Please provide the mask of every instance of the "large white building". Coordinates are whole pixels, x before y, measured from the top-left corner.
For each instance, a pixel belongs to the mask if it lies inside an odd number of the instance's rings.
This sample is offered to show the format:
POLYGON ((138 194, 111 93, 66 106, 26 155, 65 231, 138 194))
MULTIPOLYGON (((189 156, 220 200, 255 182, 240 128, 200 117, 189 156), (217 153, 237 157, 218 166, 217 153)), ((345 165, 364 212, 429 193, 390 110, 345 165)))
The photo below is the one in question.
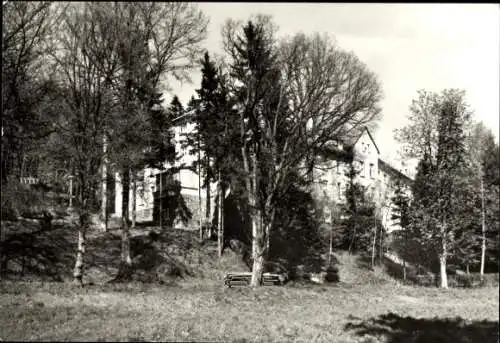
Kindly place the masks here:
POLYGON ((358 136, 346 141, 337 143, 335 149, 336 153, 318 163, 315 169, 313 178, 315 185, 314 189, 316 196, 325 200, 326 212, 345 202, 345 194, 349 179, 349 170, 352 164, 357 173, 354 181, 363 186, 367 194, 376 204, 382 218, 382 223, 389 232, 398 227, 391 219, 393 206, 391 199, 394 195, 395 183, 399 180, 405 191, 409 195, 412 178, 408 176, 410 171, 403 162, 400 168, 396 168, 381 159, 380 152, 369 130, 365 128, 358 136))
MULTIPOLYGON (((139 222, 150 222, 157 219, 159 208, 159 199, 168 196, 168 186, 170 181, 175 180, 180 181, 181 187, 181 194, 192 215, 191 224, 197 227, 200 219, 203 221, 206 215, 205 211, 206 205, 206 187, 200 187, 203 181, 199 179, 197 172, 193 171, 188 168, 182 169, 177 173, 170 177, 166 171, 168 167, 173 167, 167 162, 163 162, 163 170, 152 168, 145 168, 142 172, 138 174, 136 182, 136 202, 135 200, 136 220, 139 222)), ((192 165, 193 161, 199 158, 203 158, 203 155, 192 155, 183 147, 184 134, 191 132, 194 128, 194 124, 189 119, 189 113, 174 120, 174 138, 176 145, 176 153, 179 158, 176 162, 174 166, 178 167, 183 165, 186 167, 192 165)), ((119 173, 116 173, 114 184, 109 185, 114 189, 111 196, 109 215, 111 217, 121 217, 122 213, 122 186, 119 173)), ((129 191, 129 216, 132 217, 133 203, 132 185, 129 191)), ((215 200, 216 190, 216 185, 212 183, 210 186, 210 200, 213 204, 215 200)), ((176 225, 182 225, 181 221, 176 221, 176 225)), ((163 207, 162 212, 166 211, 163 207)))
MULTIPOLYGON (((397 228, 391 220, 392 208, 391 198, 394 194, 394 187, 396 180, 400 180, 408 191, 412 180, 408 175, 408 171, 404 167, 397 169, 381 159, 379 150, 368 129, 364 129, 359 136, 347 142, 336 143, 334 155, 317 163, 313 173, 314 184, 313 189, 316 196, 324 200, 326 212, 345 201, 345 192, 348 181, 348 174, 349 166, 353 164, 357 171, 356 181, 363 186, 371 197, 378 203, 383 225, 389 230, 397 228)), ((147 168, 138 176, 137 184, 136 209, 136 216, 138 223, 156 220, 159 204, 159 198, 167 195, 167 185, 169 180, 165 173, 157 169, 147 168)), ((199 220, 203 221, 206 215, 205 210, 207 198, 206 193, 206 188, 200 188, 201 182, 196 171, 186 169, 182 169, 172 177, 181 182, 181 194, 192 215, 188 227, 197 228, 199 224, 199 220)), ((189 114, 176 119, 174 129, 177 154, 181 157, 176 165, 191 165, 193 160, 204 157, 190 154, 182 146, 183 134, 193 130, 194 124, 189 122, 189 114)), ((117 174, 111 204, 110 217, 120 217, 122 212, 122 185, 117 174)), ((211 183, 210 188, 212 211, 217 187, 211 183)), ((130 187, 129 202, 129 213, 132 214, 132 187, 130 187)), ((176 221, 176 225, 182 225, 180 221, 176 221)))

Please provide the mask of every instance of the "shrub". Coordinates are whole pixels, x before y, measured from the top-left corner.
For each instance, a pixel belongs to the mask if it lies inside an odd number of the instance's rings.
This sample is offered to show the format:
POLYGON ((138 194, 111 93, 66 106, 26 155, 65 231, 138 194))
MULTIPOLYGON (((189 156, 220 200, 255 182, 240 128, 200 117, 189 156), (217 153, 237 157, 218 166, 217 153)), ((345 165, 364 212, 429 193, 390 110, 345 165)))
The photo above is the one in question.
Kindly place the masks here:
POLYGON ((331 265, 327 267, 326 272, 325 281, 330 283, 339 282, 340 278, 339 277, 339 271, 337 267, 333 265, 331 265))

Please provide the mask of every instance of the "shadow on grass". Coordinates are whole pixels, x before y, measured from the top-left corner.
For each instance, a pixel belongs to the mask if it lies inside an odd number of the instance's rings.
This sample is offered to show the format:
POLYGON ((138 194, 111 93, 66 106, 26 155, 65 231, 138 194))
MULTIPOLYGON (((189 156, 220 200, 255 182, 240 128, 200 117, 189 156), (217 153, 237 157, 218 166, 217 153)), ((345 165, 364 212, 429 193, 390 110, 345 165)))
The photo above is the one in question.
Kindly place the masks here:
MULTIPOLYGON (((77 231, 71 224, 53 224, 48 227, 42 227, 35 221, 19 221, 14 223, 9 223, 10 227, 2 246, 2 269, 4 278, 16 280, 28 279, 49 281, 58 281, 71 280, 74 265, 77 239, 77 231)), ((131 238, 131 255, 133 262, 131 279, 125 281, 153 282, 163 284, 170 284, 173 278, 188 276, 193 276, 195 273, 186 256, 194 250, 199 249, 195 234, 180 230, 167 230, 159 234, 144 228, 144 233, 131 238)), ((86 243, 86 252, 84 256, 86 273, 92 282, 108 280, 115 277, 120 264, 121 244, 121 235, 119 230, 114 232, 100 233, 89 232, 86 243)))
POLYGON ((16 279, 28 276, 54 281, 61 281, 66 277, 71 275, 71 265, 74 260, 74 248, 71 238, 71 233, 76 231, 64 224, 54 224, 44 227, 32 221, 20 221, 15 223, 16 228, 13 228, 11 234, 6 235, 6 238, 2 245, 3 250, 2 263, 2 269, 4 276, 16 279))
POLYGON ((383 257, 383 264, 388 275, 395 279, 403 282, 403 281, 407 284, 420 286, 431 287, 436 287, 438 280, 432 273, 428 272, 423 269, 419 270, 411 265, 406 265, 406 280, 403 279, 403 266, 393 261, 386 257, 383 257))
POLYGON ((196 244, 192 242, 191 233, 179 230, 165 230, 159 233, 155 231, 144 228, 144 233, 130 238, 130 247, 132 262, 132 267, 124 271, 120 269, 121 241, 121 234, 117 232, 107 233, 89 242, 88 262, 89 267, 93 267, 100 272, 104 272, 107 277, 112 277, 111 283, 134 281, 149 283, 170 284, 174 278, 196 275, 194 271, 184 257, 196 244))
MULTIPOLYGON (((360 322, 350 322, 343 328, 347 331, 354 331, 356 335, 361 337, 366 336, 383 337, 387 343, 425 342, 442 343, 467 343, 471 342, 492 343, 498 342, 498 333, 499 325, 498 321, 490 321, 486 320, 482 321, 467 322, 463 319, 459 317, 442 319, 436 318, 425 318, 419 319, 411 317, 403 317, 393 313, 389 313, 360 322)), ((351 319, 357 319, 351 316, 351 319)))

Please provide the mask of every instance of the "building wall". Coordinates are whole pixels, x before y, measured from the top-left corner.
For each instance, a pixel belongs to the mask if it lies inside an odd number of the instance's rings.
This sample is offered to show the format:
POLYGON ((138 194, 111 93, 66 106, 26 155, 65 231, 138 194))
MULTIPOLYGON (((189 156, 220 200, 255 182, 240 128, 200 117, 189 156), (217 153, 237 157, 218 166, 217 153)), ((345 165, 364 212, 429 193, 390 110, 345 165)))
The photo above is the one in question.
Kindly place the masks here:
MULTIPOLYGON (((181 169, 173 178, 181 182, 181 193, 187 206, 192 214, 192 219, 187 225, 191 227, 198 227, 200 220, 204 221, 206 216, 206 187, 201 187, 201 194, 199 194, 199 181, 198 173, 187 169, 181 169), (201 211, 200 208, 200 199, 201 201, 201 211)), ((137 180, 136 213, 136 218, 137 222, 148 222, 153 220, 154 199, 153 194, 158 191, 156 183, 156 177, 161 171, 160 169, 150 168, 145 168, 139 175, 137 180)), ((194 124, 188 123, 184 125, 178 125, 174 127, 174 138, 176 145, 176 152, 179 159, 175 162, 175 166, 189 166, 201 156, 189 154, 188 149, 183 148, 184 134, 190 132, 194 129, 194 124)), ((119 173, 115 173, 115 211, 112 217, 121 217, 122 213, 122 191, 123 187, 119 173)), ((216 185, 212 182, 210 186, 212 207, 210 218, 213 218, 215 196, 216 194, 216 185)), ((133 218, 132 217, 133 204, 132 199, 132 185, 131 183, 129 194, 129 219, 133 218)), ((165 169, 173 166, 166 162, 162 166, 165 169)), ((176 225, 183 226, 179 221, 176 225)))
MULTIPOLYGON (((382 220, 382 224, 389 232, 399 228, 391 218, 394 209, 391 199, 394 194, 394 188, 396 180, 398 177, 398 172, 386 163, 382 167, 379 161, 379 153, 375 145, 367 131, 365 131, 352 148, 352 161, 347 162, 339 158, 321 162, 314 171, 314 184, 313 189, 315 196, 323 202, 324 206, 334 207, 338 207, 345 204, 345 193, 349 181, 348 174, 351 162, 358 173, 354 181, 366 188, 368 194, 378 206, 382 220)), ((325 213, 332 213, 331 209, 324 208, 325 213)), ((328 222, 332 219, 325 218, 328 222)), ((409 193, 409 186, 407 190, 409 193)))
MULTIPOLYGON (((397 171, 385 163, 381 162, 375 143, 366 129, 352 148, 352 161, 339 156, 319 163, 313 172, 313 192, 317 198, 323 201, 327 213, 334 206, 339 206, 345 203, 345 194, 348 182, 348 171, 352 162, 359 173, 354 180, 363 186, 378 205, 381 212, 383 225, 390 231, 398 228, 391 219, 393 208, 391 199, 394 194, 394 185, 398 175, 397 171)), ((200 220, 205 222, 206 194, 206 188, 199 189, 200 180, 196 171, 182 169, 174 177, 181 182, 181 193, 192 214, 192 218, 188 226, 198 228, 200 220)), ((156 176, 161 171, 157 169, 146 168, 141 174, 137 181, 137 193, 136 204, 137 222, 153 221, 153 193, 157 191, 156 186, 156 176)), ((204 156, 191 155, 188 150, 182 147, 183 135, 194 130, 194 124, 188 123, 184 125, 177 125, 174 130, 178 156, 181 158, 176 162, 176 166, 185 165, 190 165, 199 158, 204 156)), ((116 174, 115 193, 115 211, 114 216, 121 216, 122 192, 122 187, 119 174, 116 174)), ((210 186, 211 194, 211 210, 210 221, 214 214, 215 205, 216 186, 213 182, 210 186)), ((129 213, 132 214, 132 187, 130 187, 129 202, 129 213)), ((170 166, 165 162, 164 169, 170 166)))

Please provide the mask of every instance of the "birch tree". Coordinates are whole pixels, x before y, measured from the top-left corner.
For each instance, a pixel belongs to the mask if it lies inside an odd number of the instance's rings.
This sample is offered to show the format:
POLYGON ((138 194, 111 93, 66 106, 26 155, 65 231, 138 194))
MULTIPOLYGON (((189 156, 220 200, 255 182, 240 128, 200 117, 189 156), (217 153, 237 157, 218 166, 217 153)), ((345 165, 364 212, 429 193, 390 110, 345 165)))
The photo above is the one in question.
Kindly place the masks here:
POLYGON ((63 149, 68 150, 68 155, 72 156, 72 161, 76 174, 79 186, 78 202, 79 208, 78 241, 75 266, 73 275, 74 281, 81 285, 83 276, 86 239, 86 233, 89 226, 89 214, 96 184, 99 180, 98 172, 102 157, 102 134, 104 129, 105 113, 110 110, 111 100, 107 95, 104 76, 85 52, 91 48, 105 52, 105 46, 96 44, 92 35, 93 23, 86 19, 89 15, 89 8, 85 6, 68 6, 63 17, 58 38, 59 50, 52 54, 58 72, 53 76, 60 86, 60 102, 58 126, 57 132, 63 149))
POLYGON ((495 143, 495 139, 492 132, 486 128, 482 122, 475 122, 468 137, 467 144, 468 159, 471 164, 471 172, 469 175, 475 191, 473 194, 478 195, 480 199, 478 208, 480 215, 475 220, 481 227, 479 235, 480 247, 480 273, 483 279, 486 262, 487 248, 492 245, 490 241, 494 236, 492 233, 496 223, 494 219, 496 216, 493 204, 498 202, 498 144, 495 143))
POLYGON ((418 232, 423 244, 432 247, 438 259, 440 268, 440 287, 447 288, 447 263, 452 254, 457 231, 463 227, 463 221, 459 214, 468 204, 463 192, 464 188, 463 180, 466 173, 465 128, 470 118, 471 113, 465 101, 465 93, 454 89, 450 89, 438 94, 419 92, 419 100, 414 102, 410 108, 409 125, 399 131, 399 139, 406 144, 407 152, 420 156, 425 173, 414 186, 420 188, 415 194, 411 226, 418 232))

